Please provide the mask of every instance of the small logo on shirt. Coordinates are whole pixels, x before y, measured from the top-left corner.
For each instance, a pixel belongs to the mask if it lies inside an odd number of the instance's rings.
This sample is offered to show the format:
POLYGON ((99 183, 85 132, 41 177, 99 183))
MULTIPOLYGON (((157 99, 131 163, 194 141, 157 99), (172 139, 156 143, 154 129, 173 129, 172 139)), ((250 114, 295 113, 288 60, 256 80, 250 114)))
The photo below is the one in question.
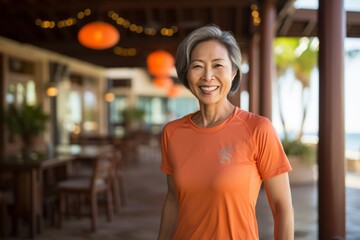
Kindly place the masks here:
POLYGON ((230 164, 231 162, 232 153, 234 149, 234 147, 232 146, 227 146, 222 149, 218 151, 218 155, 220 159, 219 162, 222 164, 230 164))

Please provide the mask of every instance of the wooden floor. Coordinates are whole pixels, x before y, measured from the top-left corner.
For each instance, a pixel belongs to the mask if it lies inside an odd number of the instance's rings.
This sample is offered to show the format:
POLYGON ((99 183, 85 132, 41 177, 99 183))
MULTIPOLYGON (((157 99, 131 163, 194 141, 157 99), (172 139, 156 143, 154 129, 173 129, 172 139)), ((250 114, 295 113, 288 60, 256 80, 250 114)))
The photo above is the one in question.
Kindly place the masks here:
MULTIPOLYGON (((85 218, 80 220, 75 218, 66 220, 62 230, 52 227, 46 222, 44 232, 35 239, 42 240, 83 240, 87 239, 108 240, 152 240, 156 239, 159 226, 161 210, 166 191, 165 175, 159 170, 160 160, 160 154, 155 152, 143 152, 140 160, 137 165, 126 167, 126 182, 128 193, 128 203, 122 209, 113 222, 107 223, 106 216, 104 209, 100 212, 99 227, 97 233, 91 233, 90 228, 90 220, 85 218)), ((295 234, 297 239, 301 240, 308 239, 308 240, 317 239, 317 188, 316 184, 296 186, 292 187, 295 215, 296 230, 295 234)), ((347 179, 347 239, 350 240, 360 239, 360 229, 358 226, 360 214, 360 174, 348 174, 347 179)), ((266 240, 273 239, 272 234, 272 217, 266 199, 265 193, 261 190, 257 206, 260 239, 266 240)), ((25 237, 26 228, 24 227, 23 232, 25 237)), ((27 239, 23 237, 20 239, 27 239)))

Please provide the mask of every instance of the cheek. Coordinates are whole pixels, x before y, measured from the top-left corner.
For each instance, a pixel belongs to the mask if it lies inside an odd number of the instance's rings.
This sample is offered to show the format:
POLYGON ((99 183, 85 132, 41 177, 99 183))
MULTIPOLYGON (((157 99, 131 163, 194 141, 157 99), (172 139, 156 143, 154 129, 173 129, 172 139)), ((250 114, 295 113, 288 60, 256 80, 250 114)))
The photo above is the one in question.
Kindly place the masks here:
POLYGON ((188 71, 187 75, 186 75, 188 82, 189 85, 193 84, 196 80, 196 74, 192 71, 188 71))
POLYGON ((188 89, 192 92, 193 92, 193 86, 194 82, 193 79, 194 79, 192 74, 188 72, 187 72, 186 76, 187 84, 188 89))
POLYGON ((189 71, 186 73, 186 77, 188 81, 189 83, 191 79, 192 79, 191 74, 189 71))

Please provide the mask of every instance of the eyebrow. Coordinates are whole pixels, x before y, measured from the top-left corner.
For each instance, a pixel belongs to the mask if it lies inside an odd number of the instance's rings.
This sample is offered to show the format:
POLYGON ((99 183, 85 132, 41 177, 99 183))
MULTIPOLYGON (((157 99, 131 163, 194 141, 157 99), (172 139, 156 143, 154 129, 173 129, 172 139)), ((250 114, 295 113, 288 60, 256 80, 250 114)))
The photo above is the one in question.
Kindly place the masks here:
MULTIPOLYGON (((222 61, 226 60, 222 58, 217 58, 210 61, 213 61, 211 62, 218 61, 222 61)), ((191 60, 190 63, 197 62, 195 61, 203 62, 203 60, 199 59, 193 59, 195 60, 191 60)))

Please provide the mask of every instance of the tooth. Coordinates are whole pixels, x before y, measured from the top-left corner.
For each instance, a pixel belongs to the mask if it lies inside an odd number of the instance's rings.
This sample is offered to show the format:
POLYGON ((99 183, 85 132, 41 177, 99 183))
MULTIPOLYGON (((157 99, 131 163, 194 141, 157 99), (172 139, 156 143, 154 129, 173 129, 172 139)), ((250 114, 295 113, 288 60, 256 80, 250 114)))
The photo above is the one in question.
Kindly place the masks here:
POLYGON ((201 87, 202 90, 207 91, 213 91, 217 89, 217 87, 215 86, 211 87, 201 87))

